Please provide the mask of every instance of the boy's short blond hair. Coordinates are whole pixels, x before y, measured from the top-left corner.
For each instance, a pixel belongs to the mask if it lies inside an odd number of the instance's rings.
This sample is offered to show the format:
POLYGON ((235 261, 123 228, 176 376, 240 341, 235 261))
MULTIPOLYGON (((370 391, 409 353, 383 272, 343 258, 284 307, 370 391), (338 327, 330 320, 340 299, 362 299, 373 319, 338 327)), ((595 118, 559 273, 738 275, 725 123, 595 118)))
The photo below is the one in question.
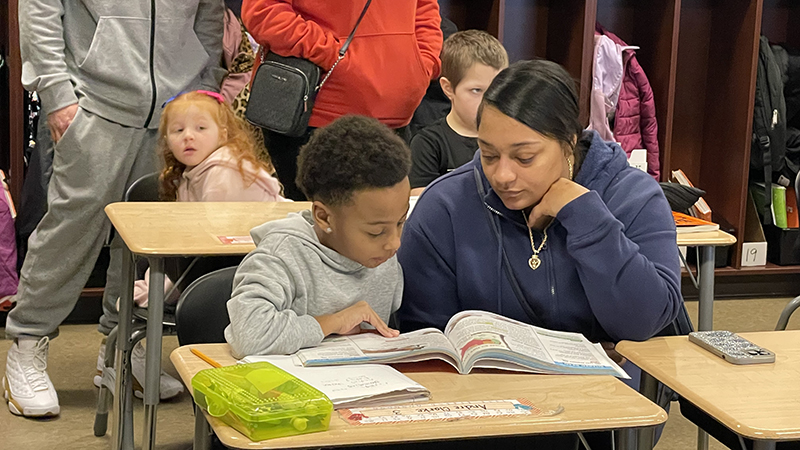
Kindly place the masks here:
POLYGON ((466 73, 474 64, 479 63, 501 70, 508 66, 508 56, 506 50, 498 40, 487 32, 479 30, 467 30, 454 33, 444 41, 441 53, 441 75, 449 80, 454 90, 466 73))

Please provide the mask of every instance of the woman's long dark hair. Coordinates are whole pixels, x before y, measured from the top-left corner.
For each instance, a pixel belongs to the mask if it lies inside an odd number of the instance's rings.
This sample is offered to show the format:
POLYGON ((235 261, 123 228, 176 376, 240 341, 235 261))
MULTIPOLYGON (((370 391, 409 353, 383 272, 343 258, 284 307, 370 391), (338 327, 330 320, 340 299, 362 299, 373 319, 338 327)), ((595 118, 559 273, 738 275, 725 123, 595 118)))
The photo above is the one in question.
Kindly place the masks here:
POLYGON ((527 60, 513 63, 497 75, 485 93, 478 111, 477 120, 479 127, 483 108, 487 105, 494 107, 504 114, 524 124, 535 131, 549 138, 559 141, 566 150, 574 151, 577 138, 581 136, 583 129, 579 119, 579 103, 574 81, 562 66, 550 61, 542 60, 527 60))

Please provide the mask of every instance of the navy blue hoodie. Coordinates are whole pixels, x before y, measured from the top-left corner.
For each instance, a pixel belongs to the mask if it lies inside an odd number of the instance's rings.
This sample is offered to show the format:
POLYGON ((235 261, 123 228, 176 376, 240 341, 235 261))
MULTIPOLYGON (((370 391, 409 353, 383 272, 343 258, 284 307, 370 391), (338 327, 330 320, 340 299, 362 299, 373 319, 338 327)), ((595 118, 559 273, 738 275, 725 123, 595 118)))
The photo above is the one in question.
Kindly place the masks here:
MULTIPOLYGON (((473 161, 430 184, 418 201, 405 227, 398 256, 403 269, 405 284, 403 302, 398 314, 401 330, 406 331, 428 326, 443 329, 450 317, 459 311, 472 309, 490 311, 518 320, 551 329, 583 333, 591 341, 647 340, 676 319, 681 307, 679 260, 674 223, 669 206, 659 185, 646 173, 628 166, 625 154, 617 145, 603 142, 595 132, 585 132, 579 144, 588 149, 574 181, 591 190, 563 207, 548 229, 548 241, 540 254, 541 266, 533 272, 527 262, 532 253, 527 227, 522 213, 505 207, 484 176, 478 151, 473 161), (507 273, 509 268, 518 282, 521 300, 515 293, 507 273), (509 265, 504 267, 504 251, 509 265), (520 301, 528 303, 527 312, 520 301)), ((542 242, 543 234, 533 231, 536 244, 542 242)))

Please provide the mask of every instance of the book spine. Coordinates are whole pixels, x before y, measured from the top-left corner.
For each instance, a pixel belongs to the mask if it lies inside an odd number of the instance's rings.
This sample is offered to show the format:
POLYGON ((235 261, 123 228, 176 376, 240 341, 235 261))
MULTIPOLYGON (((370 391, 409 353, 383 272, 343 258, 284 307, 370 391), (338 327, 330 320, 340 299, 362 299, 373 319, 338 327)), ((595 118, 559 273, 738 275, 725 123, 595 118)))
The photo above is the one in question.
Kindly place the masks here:
POLYGON ((775 225, 780 228, 787 228, 788 226, 787 220, 786 199, 786 187, 774 184, 772 186, 772 210, 775 225))
POLYGON ((792 187, 788 187, 786 193, 786 198, 787 224, 788 228, 800 228, 800 216, 798 213, 798 207, 795 189, 792 187))

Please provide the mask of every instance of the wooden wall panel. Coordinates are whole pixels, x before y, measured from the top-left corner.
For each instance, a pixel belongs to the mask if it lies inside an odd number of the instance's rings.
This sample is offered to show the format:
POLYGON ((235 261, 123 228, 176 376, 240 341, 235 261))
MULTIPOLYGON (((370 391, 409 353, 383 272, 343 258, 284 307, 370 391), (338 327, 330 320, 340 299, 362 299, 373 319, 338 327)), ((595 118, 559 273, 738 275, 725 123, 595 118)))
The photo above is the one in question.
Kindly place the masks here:
POLYGON ((9 179, 9 185, 14 202, 19 202, 22 187, 24 172, 23 158, 24 140, 24 90, 21 84, 21 63, 19 51, 19 30, 17 16, 18 5, 16 0, 10 0, 0 4, 0 43, 5 60, 5 65, 0 73, 0 85, 3 92, 0 96, 0 156, 0 164, 6 172, 9 179))
POLYGON ((596 0, 554 0, 549 4, 547 47, 546 57, 565 66, 571 75, 578 81, 581 110, 581 122, 588 126, 589 101, 591 86, 591 78, 592 58, 594 43, 594 26, 596 15, 596 0))
POLYGON ((667 180, 671 169, 670 160, 674 106, 674 96, 676 75, 679 22, 680 0, 641 1, 633 0, 597 0, 597 21, 607 29, 621 38, 628 44, 640 47, 636 52, 637 58, 645 72, 653 89, 658 127, 658 138, 661 161, 662 180, 667 180))
POLYGON ((796 49, 800 49, 800 1, 792 0, 764 0, 763 4, 762 27, 762 34, 768 37, 771 42, 779 44, 785 44, 796 49))

